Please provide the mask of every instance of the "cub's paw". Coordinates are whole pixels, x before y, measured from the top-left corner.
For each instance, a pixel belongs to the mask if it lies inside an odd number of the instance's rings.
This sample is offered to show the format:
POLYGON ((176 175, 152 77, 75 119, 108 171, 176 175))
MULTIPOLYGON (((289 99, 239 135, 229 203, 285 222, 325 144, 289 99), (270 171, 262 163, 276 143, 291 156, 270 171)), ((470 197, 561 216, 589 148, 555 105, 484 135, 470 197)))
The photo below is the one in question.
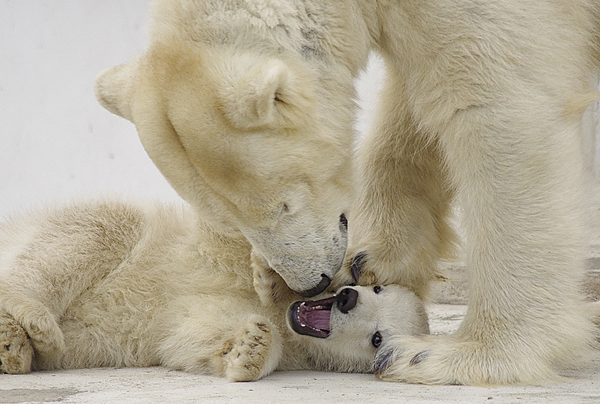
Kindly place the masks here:
POLYGON ((263 305, 267 305, 279 303, 287 296, 294 293, 287 285, 281 276, 268 266, 268 264, 263 257, 253 251, 251 257, 251 263, 253 270, 253 283, 255 290, 258 295, 260 300, 263 305))
POLYGON ((504 350, 490 344, 463 340, 453 335, 447 336, 429 336, 421 337, 401 336, 393 337, 378 350, 375 361, 374 370, 377 376, 384 380, 423 384, 440 384, 453 385, 457 384, 487 386, 513 384, 534 384, 556 380, 556 374, 547 363, 536 358, 532 352, 520 351, 516 346, 512 349, 504 350))
POLYGON ((31 365, 34 352, 32 345, 24 329, 19 325, 15 319, 4 311, 0 311, 0 373, 19 374, 29 373, 31 369, 31 365))
POLYGON ((56 358, 61 356, 65 350, 64 335, 53 317, 45 308, 41 307, 36 310, 29 310, 27 314, 23 316, 14 316, 23 327, 29 336, 36 352, 41 358, 48 357, 56 358))
POLYGON ((275 327, 270 324, 267 319, 259 316, 253 316, 241 329, 237 338, 233 340, 231 350, 225 356, 225 375, 229 380, 236 381, 252 381, 257 380, 271 373, 278 365, 282 349, 280 336, 275 327))

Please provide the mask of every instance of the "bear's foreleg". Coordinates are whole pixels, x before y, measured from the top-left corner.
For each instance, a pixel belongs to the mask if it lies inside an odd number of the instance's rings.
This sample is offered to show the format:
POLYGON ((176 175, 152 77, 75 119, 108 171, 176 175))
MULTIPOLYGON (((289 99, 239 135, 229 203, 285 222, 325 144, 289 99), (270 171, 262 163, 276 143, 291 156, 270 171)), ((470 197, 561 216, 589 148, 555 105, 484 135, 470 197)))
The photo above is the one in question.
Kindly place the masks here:
POLYGON ((568 117, 543 93, 531 88, 526 100, 517 90, 507 102, 475 106, 458 110, 435 129, 461 204, 464 210, 463 226, 466 236, 466 264, 469 283, 469 309, 458 331, 452 336, 414 338, 395 336, 382 346, 377 358, 377 371, 383 379, 423 383, 486 385, 544 382, 555 379, 557 367, 575 364, 589 349, 592 339, 591 317, 583 302, 580 289, 583 272, 582 248, 584 244, 582 216, 585 197, 583 164, 579 140, 579 123, 576 117, 568 117))
POLYGON ((408 98, 401 76, 390 67, 375 120, 374 127, 360 145, 357 154, 357 173, 359 180, 359 192, 349 223, 349 243, 346 264, 336 277, 335 287, 353 282, 352 277, 361 284, 400 284, 409 288, 422 297, 426 296, 430 283, 437 278, 437 259, 452 254, 455 240, 455 235, 448 222, 452 192, 443 167, 442 157, 435 140, 422 133, 414 122, 408 109, 408 98))

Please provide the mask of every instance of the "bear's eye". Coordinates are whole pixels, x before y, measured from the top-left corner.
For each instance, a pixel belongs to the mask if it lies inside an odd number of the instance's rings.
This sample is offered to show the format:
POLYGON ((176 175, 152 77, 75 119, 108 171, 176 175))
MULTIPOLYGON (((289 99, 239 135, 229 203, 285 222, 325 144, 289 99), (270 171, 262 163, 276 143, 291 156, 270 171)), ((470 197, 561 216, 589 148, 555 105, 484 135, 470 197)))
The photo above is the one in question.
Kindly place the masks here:
POLYGON ((377 348, 381 345, 382 341, 382 337, 379 331, 377 331, 377 332, 373 334, 371 341, 372 345, 376 348, 377 348))
POLYGON ((382 291, 382 287, 380 286, 374 286, 373 291, 374 289, 374 293, 378 294, 382 291))
POLYGON ((344 229, 345 230, 347 231, 348 229, 348 221, 345 215, 345 214, 342 213, 339 219, 340 223, 344 229))

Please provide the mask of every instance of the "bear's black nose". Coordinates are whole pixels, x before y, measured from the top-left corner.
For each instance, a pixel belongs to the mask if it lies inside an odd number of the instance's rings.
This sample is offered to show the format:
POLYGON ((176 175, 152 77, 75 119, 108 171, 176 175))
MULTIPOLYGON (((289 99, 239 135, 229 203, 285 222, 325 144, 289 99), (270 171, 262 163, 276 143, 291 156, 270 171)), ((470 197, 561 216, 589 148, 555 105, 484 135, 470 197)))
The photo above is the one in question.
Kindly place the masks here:
POLYGON ((337 301, 336 303, 339 310, 343 313, 347 313, 355 307, 356 305, 359 293, 355 290, 351 288, 345 288, 338 293, 337 297, 337 301))

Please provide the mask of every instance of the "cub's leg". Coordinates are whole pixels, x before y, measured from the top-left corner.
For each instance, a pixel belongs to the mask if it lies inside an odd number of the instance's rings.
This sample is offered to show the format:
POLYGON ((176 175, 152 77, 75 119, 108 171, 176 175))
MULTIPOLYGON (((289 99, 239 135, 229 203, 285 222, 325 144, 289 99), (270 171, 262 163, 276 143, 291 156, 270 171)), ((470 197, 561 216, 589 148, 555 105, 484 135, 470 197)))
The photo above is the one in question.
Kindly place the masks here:
POLYGON ((42 360, 42 358, 59 358, 64 351, 65 347, 63 334, 56 320, 56 316, 51 313, 44 304, 32 299, 27 299, 23 297, 8 296, 4 295, 2 299, 2 305, 6 310, 8 316, 19 324, 26 333, 37 353, 36 360, 42 360))
POLYGON ((64 350, 64 338, 59 326, 61 317, 65 311, 80 294, 119 266, 139 241, 143 219, 140 211, 125 204, 108 202, 90 202, 49 212, 42 212, 0 226, 0 307, 13 317, 27 331, 36 352, 34 367, 43 369, 47 361, 55 362, 64 350))
POLYGON ((27 373, 31 370, 31 365, 34 351, 31 342, 22 326, 15 321, 14 318, 5 312, 0 310, 0 373, 18 374, 27 373))
POLYGON ((345 266, 336 278, 335 287, 353 282, 352 276, 361 284, 400 284, 412 290, 420 297, 425 297, 430 283, 437 278, 437 260, 441 257, 451 254, 455 238, 448 221, 452 193, 437 142, 421 133, 408 110, 408 97, 400 74, 390 68, 373 128, 358 148, 357 155, 357 167, 359 190, 349 225, 349 247, 345 266))
POLYGON ((227 378, 233 381, 250 381, 257 380, 273 372, 278 367, 282 352, 282 344, 281 337, 276 329, 266 318, 256 315, 252 315, 237 331, 234 336, 229 342, 225 344, 223 351, 224 373, 227 378))
POLYGON ((291 299, 295 296, 300 297, 288 287, 282 277, 271 268, 263 257, 253 251, 251 257, 251 265, 253 269, 253 286, 262 304, 266 306, 280 304, 291 299))
POLYGON ((226 377, 233 381, 248 381, 257 380, 273 372, 278 365, 282 354, 282 339, 278 330, 266 317, 249 313, 248 309, 258 303, 238 300, 233 295, 211 299, 197 299, 190 297, 175 306, 171 324, 164 324, 170 334, 160 343, 159 354, 162 365, 187 372, 209 374, 226 377))

